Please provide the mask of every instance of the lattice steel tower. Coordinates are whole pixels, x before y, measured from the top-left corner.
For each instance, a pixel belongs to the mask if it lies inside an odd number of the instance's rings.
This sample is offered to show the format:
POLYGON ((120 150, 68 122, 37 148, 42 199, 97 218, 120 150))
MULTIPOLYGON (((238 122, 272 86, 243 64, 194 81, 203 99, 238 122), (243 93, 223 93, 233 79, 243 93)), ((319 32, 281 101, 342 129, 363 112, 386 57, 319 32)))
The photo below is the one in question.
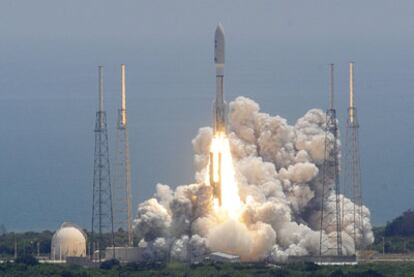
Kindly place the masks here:
POLYGON ((330 64, 329 68, 330 73, 329 96, 329 108, 326 113, 325 142, 325 156, 322 171, 322 195, 321 208, 320 243, 320 256, 327 255, 334 255, 342 256, 342 228, 341 213, 340 209, 341 205, 340 201, 339 168, 339 163, 338 159, 339 155, 338 142, 338 128, 337 124, 336 111, 334 107, 334 65, 330 64), (326 247, 328 245, 331 247, 326 247))
POLYGON ((114 245, 113 216, 110 169, 108 139, 108 135, 106 117, 106 113, 104 110, 103 83, 103 67, 99 65, 99 106, 96 114, 95 137, 94 169, 93 186, 92 224, 92 229, 90 249, 92 250, 92 256, 96 250, 100 251, 97 258, 101 261, 104 256, 105 248, 105 235, 109 233, 112 246, 114 245))
POLYGON ((363 247, 361 243, 363 240, 363 234, 362 199, 361 175, 359 146, 359 137, 358 133, 359 129, 359 124, 357 116, 357 110, 354 97, 354 63, 349 63, 349 104, 346 129, 344 175, 344 184, 349 192, 353 203, 352 210, 344 210, 345 216, 352 214, 353 230, 352 229, 355 248, 355 252, 363 247))
POLYGON ((114 191, 113 189, 114 201, 114 215, 116 228, 122 228, 128 232, 128 245, 133 246, 132 215, 132 205, 131 178, 129 154, 128 133, 127 124, 126 101, 126 86, 125 65, 121 64, 121 107, 118 111, 117 130, 117 136, 115 166, 114 191))

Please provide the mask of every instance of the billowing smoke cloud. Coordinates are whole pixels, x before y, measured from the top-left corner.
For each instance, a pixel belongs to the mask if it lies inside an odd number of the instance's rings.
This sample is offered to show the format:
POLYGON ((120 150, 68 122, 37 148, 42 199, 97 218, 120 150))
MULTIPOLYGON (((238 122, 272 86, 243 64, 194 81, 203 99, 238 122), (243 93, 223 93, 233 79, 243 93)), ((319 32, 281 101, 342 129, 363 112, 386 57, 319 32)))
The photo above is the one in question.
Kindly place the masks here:
MULTIPOLYGON (((214 251, 218 251, 238 255, 245 261, 256 261, 260 260, 283 261, 290 255, 319 255, 322 182, 321 172, 325 156, 325 113, 316 109, 310 110, 292 126, 283 118, 260 112, 259 105, 250 99, 238 96, 230 105, 229 122, 230 128, 229 137, 240 197, 243 204, 240 220, 227 219, 213 211, 210 186, 205 183, 205 176, 208 165, 210 143, 212 138, 212 128, 201 128, 193 141, 195 154, 194 161, 196 169, 194 184, 179 186, 174 190, 166 185, 158 184, 154 197, 140 204, 134 224, 135 231, 140 240, 139 246, 143 248, 145 258, 154 259, 173 259, 183 261, 200 257, 214 251)), ((353 208, 352 201, 341 194, 340 199, 344 206, 343 229, 343 253, 349 255, 354 253, 353 231, 353 216, 350 212, 353 208)), ((359 244, 370 245, 374 239, 371 226, 369 210, 364 206, 362 210, 363 228, 356 231, 359 244)), ((328 225, 324 230, 325 238, 335 237, 335 229, 328 225)), ((327 239, 323 246, 327 251, 335 246, 335 240, 327 239)), ((327 209, 335 210, 333 193, 327 209)), ((332 177, 329 184, 334 187, 334 181, 332 177)), ((327 136, 331 141, 334 136, 327 136)))

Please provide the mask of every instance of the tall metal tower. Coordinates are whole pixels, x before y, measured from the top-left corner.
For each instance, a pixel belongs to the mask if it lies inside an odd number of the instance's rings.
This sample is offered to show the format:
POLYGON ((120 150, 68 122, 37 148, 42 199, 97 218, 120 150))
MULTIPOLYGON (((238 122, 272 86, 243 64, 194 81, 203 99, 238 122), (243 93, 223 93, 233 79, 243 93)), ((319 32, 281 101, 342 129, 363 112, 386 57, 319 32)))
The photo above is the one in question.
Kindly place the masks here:
POLYGON ((126 88, 125 65, 121 64, 121 107, 118 111, 117 130, 117 139, 115 165, 115 169, 114 188, 113 192, 114 196, 114 203, 115 223, 116 227, 126 229, 128 233, 128 246, 133 246, 132 215, 132 208, 131 175, 129 153, 129 151, 127 121, 126 104, 126 88))
POLYGON ((353 203, 352 210, 344 210, 343 212, 347 215, 352 214, 353 228, 353 237, 355 248, 355 252, 363 247, 361 243, 364 239, 359 235, 363 235, 362 198, 361 175, 359 147, 359 137, 358 133, 359 129, 359 124, 357 116, 357 110, 354 97, 354 63, 349 63, 349 104, 346 128, 345 152, 344 175, 344 184, 349 192, 353 203))
POLYGON ((110 168, 108 142, 108 135, 106 117, 106 113, 104 110, 103 83, 103 66, 99 66, 99 106, 96 114, 95 137, 94 169, 93 186, 92 226, 91 242, 90 246, 92 251, 92 256, 97 249, 99 253, 97 258, 101 261, 104 257, 105 247, 105 234, 109 234, 112 246, 114 245, 113 215, 112 200, 111 185, 110 168))
POLYGON ((320 238, 320 256, 327 255, 332 255, 333 250, 337 256, 342 256, 342 235, 341 206, 339 194, 340 193, 339 178, 339 163, 338 158, 339 154, 338 143, 338 128, 337 124, 336 111, 334 107, 334 65, 330 64, 329 68, 330 73, 329 96, 329 108, 326 113, 325 146, 325 156, 322 171, 322 181, 323 185, 322 190, 320 238), (332 247, 326 247, 326 245, 330 245, 332 247))

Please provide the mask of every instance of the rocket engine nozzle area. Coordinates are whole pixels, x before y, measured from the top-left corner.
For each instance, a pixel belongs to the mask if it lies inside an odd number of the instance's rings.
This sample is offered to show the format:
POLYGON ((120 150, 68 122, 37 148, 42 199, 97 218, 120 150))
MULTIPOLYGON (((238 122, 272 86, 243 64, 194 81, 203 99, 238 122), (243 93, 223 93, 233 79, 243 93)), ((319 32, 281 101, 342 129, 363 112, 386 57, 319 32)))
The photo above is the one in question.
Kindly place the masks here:
POLYGON ((210 186, 212 187, 213 197, 217 199, 220 207, 222 204, 222 174, 221 170, 222 166, 222 154, 220 153, 216 153, 210 152, 210 166, 209 170, 210 174, 210 186))

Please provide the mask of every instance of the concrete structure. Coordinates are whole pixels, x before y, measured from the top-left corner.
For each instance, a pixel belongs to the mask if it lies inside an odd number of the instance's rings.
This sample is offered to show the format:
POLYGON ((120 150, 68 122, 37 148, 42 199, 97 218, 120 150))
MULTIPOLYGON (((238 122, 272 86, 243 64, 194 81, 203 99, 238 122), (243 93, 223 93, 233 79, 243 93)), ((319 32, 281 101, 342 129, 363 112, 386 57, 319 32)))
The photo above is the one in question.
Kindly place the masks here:
POLYGON ((209 255, 208 259, 215 262, 232 263, 240 263, 240 257, 238 256, 233 255, 225 253, 219 252, 214 252, 209 255))
POLYGON ((86 257, 86 235, 81 228, 76 225, 71 223, 65 222, 60 227, 55 233, 52 239, 51 246, 51 260, 65 260, 65 258, 69 256, 80 257, 86 257))
POLYGON ((75 265, 85 267, 93 267, 94 265, 89 258, 90 257, 79 257, 67 256, 66 259, 66 263, 69 265, 75 265))
POLYGON ((143 248, 135 247, 107 247, 105 250, 105 259, 107 260, 112 259, 115 254, 114 258, 118 260, 122 263, 126 263, 139 262, 143 260, 143 248))

